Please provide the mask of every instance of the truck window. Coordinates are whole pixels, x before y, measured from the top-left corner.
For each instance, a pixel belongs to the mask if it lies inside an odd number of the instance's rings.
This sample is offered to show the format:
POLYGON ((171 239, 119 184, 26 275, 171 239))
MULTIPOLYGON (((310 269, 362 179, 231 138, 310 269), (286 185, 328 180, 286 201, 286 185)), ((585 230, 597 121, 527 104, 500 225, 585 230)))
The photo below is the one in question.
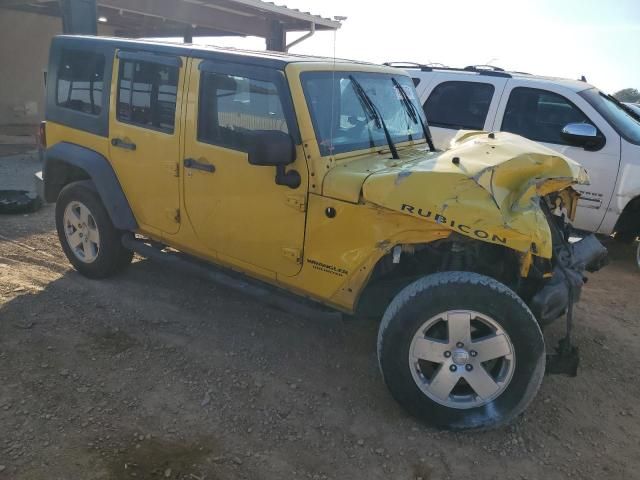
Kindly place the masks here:
POLYGON ((91 52, 71 49, 64 49, 61 53, 61 59, 58 67, 56 89, 56 104, 61 107, 93 115, 99 115, 102 110, 103 83, 105 59, 104 55, 91 52))
POLYGON ((520 135, 535 141, 556 144, 569 145, 561 136, 562 129, 569 123, 592 123, 582 111, 567 99, 561 95, 544 90, 522 87, 512 89, 506 108, 502 124, 501 130, 520 135))
POLYGON ((157 130, 167 133, 173 133, 174 129, 179 68, 143 61, 121 60, 118 81, 117 119, 122 122, 129 123, 143 127, 157 130))
POLYGON ((483 130, 495 88, 492 84, 475 82, 453 81, 448 81, 440 84, 431 92, 423 107, 428 121, 431 126, 460 130, 483 130))
POLYGON ((271 82, 224 74, 209 72, 203 72, 201 76, 199 98, 198 131, 198 140, 239 150, 246 150, 247 142, 247 133, 257 130, 273 130, 288 133, 288 129, 281 102, 276 85, 271 82))

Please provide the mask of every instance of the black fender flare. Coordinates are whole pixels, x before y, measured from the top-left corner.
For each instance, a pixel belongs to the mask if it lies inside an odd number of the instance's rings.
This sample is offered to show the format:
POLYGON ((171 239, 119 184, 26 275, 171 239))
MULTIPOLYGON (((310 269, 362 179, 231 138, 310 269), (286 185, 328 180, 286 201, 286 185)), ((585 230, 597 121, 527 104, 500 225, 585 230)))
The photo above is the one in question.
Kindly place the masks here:
POLYGON ((102 201, 116 229, 131 231, 137 230, 138 226, 132 211, 116 175, 109 161, 102 155, 95 151, 79 145, 67 142, 60 142, 46 150, 43 171, 45 199, 49 202, 55 202, 61 189, 71 181, 90 179, 102 201), (87 174, 85 178, 74 178, 72 172, 79 170, 87 174))

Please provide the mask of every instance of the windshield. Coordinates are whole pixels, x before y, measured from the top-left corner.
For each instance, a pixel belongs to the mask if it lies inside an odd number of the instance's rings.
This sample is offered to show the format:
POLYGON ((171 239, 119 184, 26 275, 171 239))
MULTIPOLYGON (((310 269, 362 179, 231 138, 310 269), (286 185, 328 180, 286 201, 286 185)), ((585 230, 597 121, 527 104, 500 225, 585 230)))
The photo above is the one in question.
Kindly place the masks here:
POLYGON ((408 141, 425 140, 421 123, 413 117, 392 79, 396 79, 405 92, 419 114, 423 115, 412 80, 407 76, 376 73, 352 72, 335 71, 337 72, 306 72, 301 75, 303 88, 322 156, 388 145, 384 130, 380 122, 376 121, 375 112, 370 111, 357 92, 358 87, 351 79, 361 86, 381 117, 389 132, 393 144, 408 141))
POLYGON ((611 125, 623 138, 635 144, 640 144, 640 123, 624 110, 624 107, 617 102, 596 89, 594 88, 580 92, 580 95, 588 101, 611 125))

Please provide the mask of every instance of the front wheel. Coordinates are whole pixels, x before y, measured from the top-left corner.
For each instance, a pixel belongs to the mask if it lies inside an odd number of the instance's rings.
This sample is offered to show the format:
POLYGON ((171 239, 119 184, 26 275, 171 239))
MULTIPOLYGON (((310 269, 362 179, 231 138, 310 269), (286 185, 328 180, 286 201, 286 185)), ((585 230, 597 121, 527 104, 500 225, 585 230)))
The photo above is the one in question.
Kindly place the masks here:
POLYGON ((456 430, 494 428, 507 424, 522 413, 535 396, 543 378, 545 365, 545 343, 537 321, 527 306, 514 292, 494 279, 469 272, 444 272, 425 277, 409 285, 398 294, 385 312, 378 334, 378 360, 385 382, 394 398, 411 414, 434 426, 456 430))

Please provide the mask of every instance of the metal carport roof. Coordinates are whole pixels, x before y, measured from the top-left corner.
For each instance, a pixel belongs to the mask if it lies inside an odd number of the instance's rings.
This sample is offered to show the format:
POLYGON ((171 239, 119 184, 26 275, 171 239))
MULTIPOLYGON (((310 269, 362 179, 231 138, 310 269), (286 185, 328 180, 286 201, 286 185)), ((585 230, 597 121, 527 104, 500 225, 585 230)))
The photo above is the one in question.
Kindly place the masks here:
MULTIPOLYGON (((133 37, 183 37, 187 39, 197 36, 256 36, 265 38, 267 42, 267 49, 286 51, 286 32, 295 31, 307 31, 336 30, 342 25, 338 21, 272 3, 258 0, 96 0, 98 16, 107 24, 113 26, 116 36, 133 37)), ((0 7, 54 16, 61 16, 61 2, 57 0, 0 0, 0 7)))

